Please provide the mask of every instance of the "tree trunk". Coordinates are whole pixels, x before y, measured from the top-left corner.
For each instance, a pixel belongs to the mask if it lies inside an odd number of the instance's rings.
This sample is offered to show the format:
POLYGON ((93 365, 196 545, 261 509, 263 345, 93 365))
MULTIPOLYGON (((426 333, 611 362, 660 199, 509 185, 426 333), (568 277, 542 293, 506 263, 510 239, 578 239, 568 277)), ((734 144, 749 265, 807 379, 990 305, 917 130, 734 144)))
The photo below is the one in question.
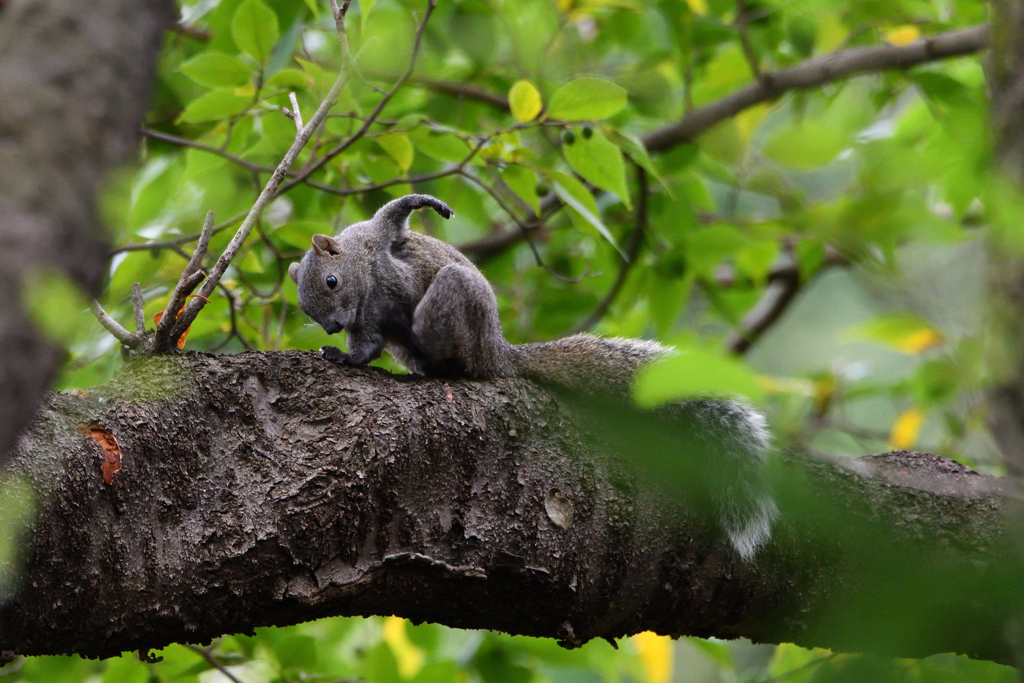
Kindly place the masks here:
POLYGON ((1013 618, 1022 601, 1021 559, 1006 540, 1001 517, 1009 499, 997 481, 935 456, 902 452, 856 460, 814 461, 792 454, 777 458, 774 494, 782 512, 771 543, 750 563, 741 562, 714 523, 658 488, 635 462, 600 446, 577 410, 525 380, 482 382, 415 378, 333 365, 308 352, 266 352, 217 357, 199 354, 133 359, 111 384, 84 396, 52 394, 34 424, 19 440, 14 467, 36 488, 37 515, 27 531, 23 563, 0 611, 0 648, 21 654, 78 653, 94 657, 211 638, 264 625, 285 625, 331 615, 393 614, 455 626, 559 638, 566 646, 643 631, 786 642, 908 657, 951 651, 1014 664, 1013 618))
POLYGON ((56 273, 68 276, 91 296, 98 295, 108 261, 107 246, 97 221, 95 195, 108 170, 130 158, 135 149, 139 125, 145 111, 163 31, 169 24, 174 5, 167 0, 11 0, 0 6, 0 239, 0 416, 0 465, 52 381, 62 359, 61 352, 36 329, 22 305, 22 292, 27 277, 56 273))

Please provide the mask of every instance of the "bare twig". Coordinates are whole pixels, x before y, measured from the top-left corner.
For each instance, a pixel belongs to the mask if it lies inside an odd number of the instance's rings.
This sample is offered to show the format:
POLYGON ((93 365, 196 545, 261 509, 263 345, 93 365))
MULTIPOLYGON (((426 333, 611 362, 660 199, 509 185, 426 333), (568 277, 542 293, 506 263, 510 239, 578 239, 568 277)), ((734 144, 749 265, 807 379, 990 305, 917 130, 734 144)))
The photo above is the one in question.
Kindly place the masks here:
MULTIPOLYGON (((216 263, 200 289, 199 296, 193 298, 175 324, 170 337, 176 340, 189 327, 205 304, 233 259, 251 233, 267 204, 278 195, 278 191, 287 173, 308 141, 326 118, 328 112, 335 103, 342 88, 347 80, 350 66, 349 62, 345 61, 340 68, 339 73, 329 92, 319 106, 310 121, 297 132, 293 143, 267 182, 252 208, 248 213, 238 230, 216 263)), ((435 0, 430 0, 432 7, 435 0)))
POLYGON ((576 327, 575 332, 581 332, 590 330, 602 319, 623 288, 631 267, 638 259, 643 245, 648 219, 648 197, 649 191, 646 174, 642 167, 636 166, 638 193, 635 224, 627 249, 627 258, 620 263, 617 278, 608 292, 591 313, 576 327))
POLYGON ((759 62, 750 40, 748 28, 748 24, 750 20, 744 0, 736 0, 736 13, 735 26, 737 30, 744 55, 753 75, 759 80, 763 79, 759 62))
POLYGON ((214 657, 211 650, 201 648, 191 644, 184 644, 188 649, 201 656, 213 667, 233 683, 241 683, 243 682, 232 673, 214 657))
POLYGON ((178 313, 186 299, 206 276, 202 269, 202 264, 206 255, 214 226, 214 212, 210 211, 206 215, 197 246, 172 293, 157 325, 153 341, 153 351, 165 351, 175 344, 181 335, 171 336, 177 319, 178 313))
POLYGON ((133 348, 138 345, 139 339, 137 336, 130 333, 116 321, 101 307, 97 301, 93 300, 90 304, 90 309, 103 327, 120 342, 124 345, 133 348))
MULTIPOLYGON (((173 249, 188 261, 190 257, 180 249, 181 245, 198 240, 202 236, 201 232, 184 235, 172 239, 138 243, 128 243, 110 251, 111 256, 120 253, 138 251, 149 251, 165 249, 173 249)), ((209 234, 215 235, 232 226, 245 218, 249 212, 242 212, 213 227, 209 234)))
MULTIPOLYGON (((423 18, 417 28, 409 63, 404 72, 377 104, 358 130, 342 142, 329 151, 315 163, 311 165, 296 177, 280 188, 280 195, 285 193, 311 176, 365 135, 367 131, 393 96, 409 77, 414 69, 422 43, 422 39, 427 24, 436 6, 436 0, 428 0, 428 5, 423 18)), ((339 37, 344 36, 344 30, 339 28, 339 37)), ((347 48, 347 41, 344 41, 343 50, 347 48)), ((349 5, 344 2, 344 8, 349 5)), ((336 12, 336 23, 338 13, 336 12)))
POLYGON ((140 283, 137 282, 132 284, 132 293, 131 297, 133 308, 134 320, 137 334, 144 334, 146 330, 145 325, 144 307, 145 303, 142 295, 140 283))
POLYGON ((271 173, 275 168, 252 162, 228 152, 223 149, 178 136, 150 129, 143 129, 139 132, 145 137, 179 146, 188 147, 204 151, 224 158, 252 172, 271 173))
POLYGON ((289 92, 289 99, 292 105, 292 109, 288 109, 287 107, 282 107, 282 112, 295 123, 297 133, 301 133, 303 126, 303 122, 300 109, 298 103, 296 94, 293 92, 289 92))

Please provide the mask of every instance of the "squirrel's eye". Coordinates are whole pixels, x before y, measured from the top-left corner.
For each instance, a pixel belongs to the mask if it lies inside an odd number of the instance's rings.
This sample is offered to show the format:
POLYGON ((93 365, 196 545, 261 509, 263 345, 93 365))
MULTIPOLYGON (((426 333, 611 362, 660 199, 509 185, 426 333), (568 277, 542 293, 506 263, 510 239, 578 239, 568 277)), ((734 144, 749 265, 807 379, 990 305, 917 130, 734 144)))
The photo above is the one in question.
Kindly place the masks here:
POLYGON ((338 282, 337 278, 333 275, 329 275, 326 279, 326 283, 329 289, 333 289, 337 286, 338 282))

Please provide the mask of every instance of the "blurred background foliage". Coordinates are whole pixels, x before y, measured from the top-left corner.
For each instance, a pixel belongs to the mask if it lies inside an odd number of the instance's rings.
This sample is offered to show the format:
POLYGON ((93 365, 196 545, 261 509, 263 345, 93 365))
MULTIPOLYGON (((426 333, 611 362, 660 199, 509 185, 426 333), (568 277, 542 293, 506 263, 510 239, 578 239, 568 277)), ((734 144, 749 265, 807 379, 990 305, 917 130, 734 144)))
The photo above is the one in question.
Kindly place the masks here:
MULTIPOLYGON (((514 342, 547 340, 587 326, 602 334, 656 338, 686 352, 640 377, 636 397, 645 404, 701 393, 741 393, 766 409, 779 442, 833 455, 865 455, 893 447, 926 449, 998 475, 1005 465, 985 425, 983 392, 1010 363, 1005 342, 989 323, 998 310, 987 287, 992 254, 1024 253, 1024 199, 990 173, 991 138, 983 61, 976 55, 842 80, 746 109, 692 141, 649 156, 637 138, 770 72, 834 50, 879 44, 910 45, 923 36, 987 21, 986 3, 969 0, 443 0, 423 27, 421 46, 413 50, 427 0, 353 0, 347 22, 355 68, 327 124, 292 169, 299 173, 342 148, 304 182, 287 183, 188 335, 186 349, 224 353, 269 349, 313 349, 337 343, 301 313, 286 269, 317 233, 331 233, 369 216, 389 198, 413 191, 433 193, 456 210, 450 222, 424 213, 413 218, 414 228, 463 246, 496 288, 506 336, 514 342), (773 286, 796 294, 764 333, 751 331, 748 317, 773 286)), ((209 250, 215 259, 294 137, 294 125, 281 111, 293 91, 307 120, 333 81, 342 59, 329 6, 321 0, 201 0, 181 2, 181 23, 166 39, 138 163, 111 180, 103 208, 114 249, 103 306, 131 329, 131 283, 142 283, 148 319, 163 309, 209 209, 222 221, 209 250)), ((0 670, 13 681, 223 681, 230 673, 243 682, 353 679, 372 681, 613 681, 1014 680, 1012 669, 949 656, 896 662, 777 646, 638 636, 614 648, 602 641, 569 652, 543 641, 375 618, 329 620, 223 639, 207 652, 173 645, 158 664, 140 663, 135 655, 100 663, 68 658, 31 658, 0 670)), ((106 380, 123 361, 115 342, 60 283, 30 288, 30 306, 71 352, 59 387, 82 390, 106 380)))

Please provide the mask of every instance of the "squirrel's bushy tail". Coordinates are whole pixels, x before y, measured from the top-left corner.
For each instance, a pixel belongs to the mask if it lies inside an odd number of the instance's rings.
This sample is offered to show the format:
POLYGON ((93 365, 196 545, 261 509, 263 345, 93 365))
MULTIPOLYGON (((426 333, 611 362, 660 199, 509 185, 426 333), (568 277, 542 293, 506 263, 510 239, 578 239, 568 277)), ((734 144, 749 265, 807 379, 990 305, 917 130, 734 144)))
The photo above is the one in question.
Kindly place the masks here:
MULTIPOLYGON (((655 411, 660 420, 667 420, 676 438, 670 438, 672 457, 712 456, 714 462, 705 462, 705 484, 710 488, 719 521, 739 555, 747 561, 770 539, 771 529, 778 512, 762 476, 762 467, 770 448, 770 436, 764 416, 746 404, 726 399, 700 398, 665 405, 655 411)), ((672 350, 653 341, 618 338, 603 338, 588 334, 578 334, 549 342, 508 346, 509 358, 517 374, 549 387, 569 397, 607 399, 632 405, 630 387, 634 376, 641 367, 668 354, 672 350)))
POLYGON ((552 341, 511 346, 511 361, 518 374, 541 384, 564 390, 576 391, 591 395, 627 397, 633 376, 642 366, 667 354, 671 350, 654 341, 619 338, 603 338, 584 333, 552 341))

